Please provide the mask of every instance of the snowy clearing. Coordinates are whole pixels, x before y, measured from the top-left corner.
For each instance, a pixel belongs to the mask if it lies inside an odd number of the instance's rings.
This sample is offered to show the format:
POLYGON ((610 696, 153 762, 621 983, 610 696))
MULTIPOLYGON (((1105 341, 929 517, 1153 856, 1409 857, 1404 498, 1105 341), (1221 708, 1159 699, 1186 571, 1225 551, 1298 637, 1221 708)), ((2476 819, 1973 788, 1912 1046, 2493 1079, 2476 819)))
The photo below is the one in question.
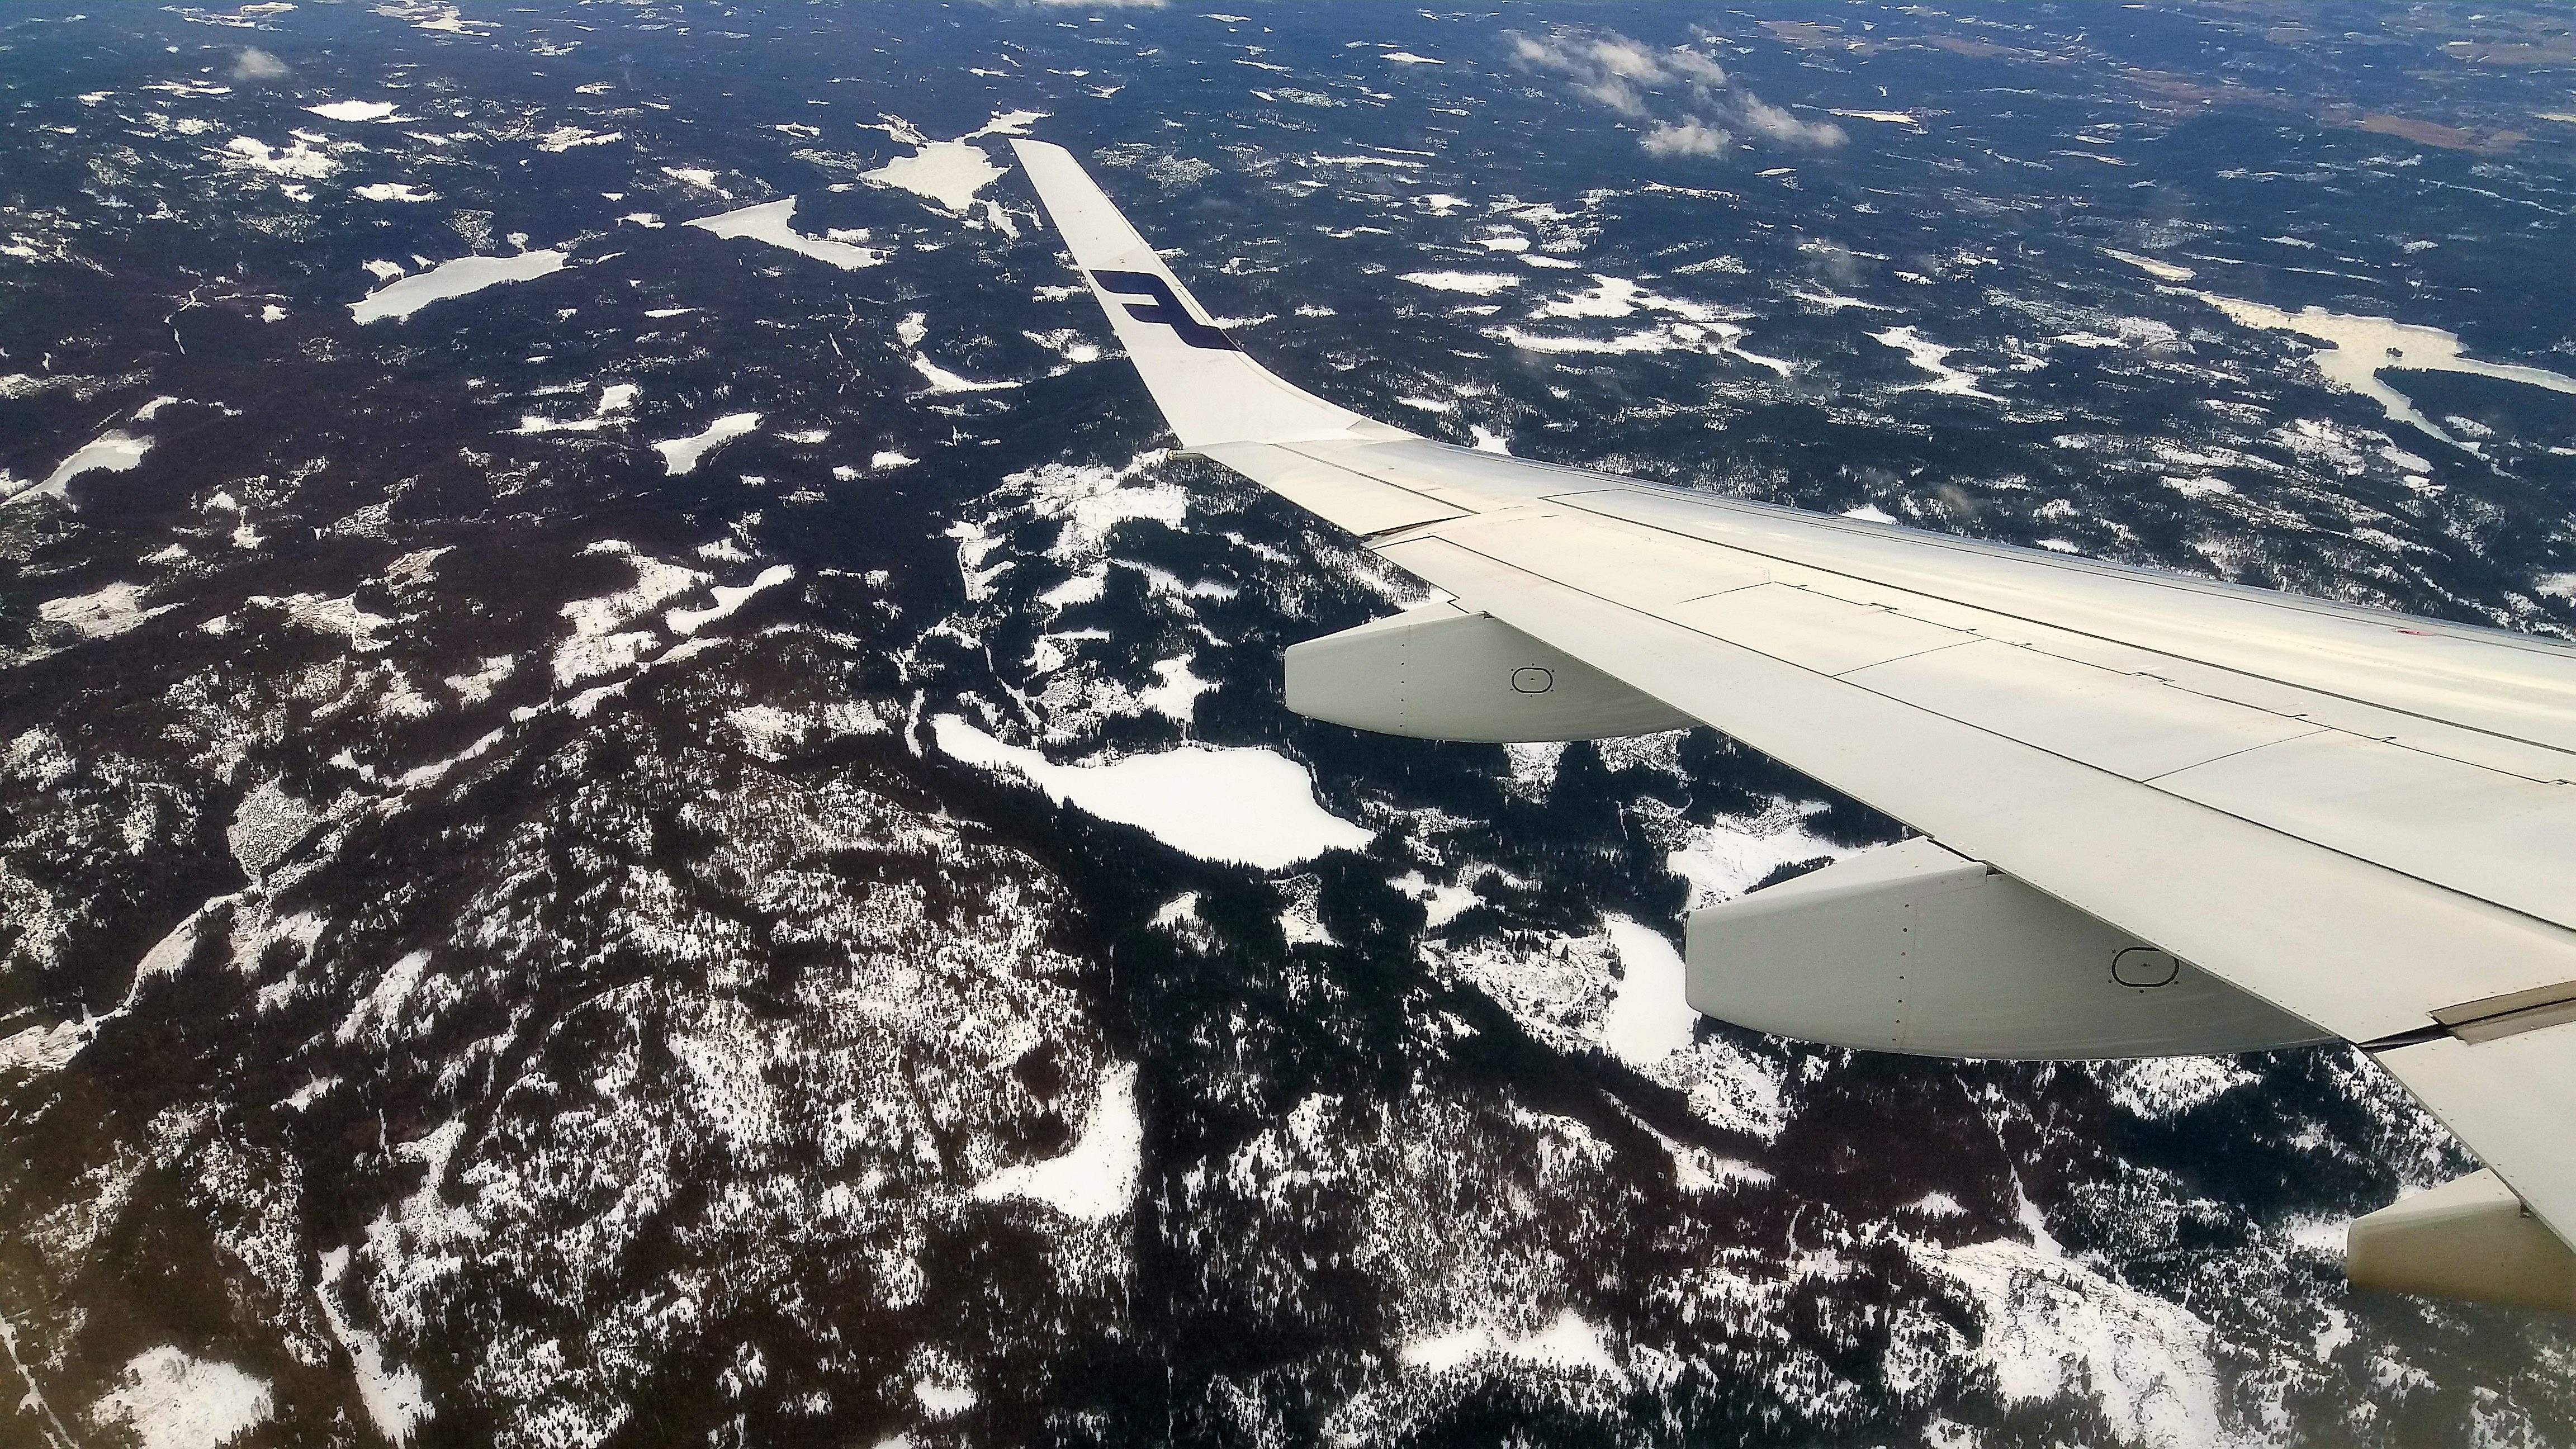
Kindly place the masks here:
POLYGON ((673 608, 666 616, 666 622, 673 632, 686 635, 729 616, 758 594, 792 580, 797 572, 792 565, 780 564, 765 568, 748 586, 713 586, 710 590, 716 602, 706 609, 673 608))
POLYGON ((1401 274, 1400 280, 1431 289, 1465 293, 1478 296, 1490 296, 1520 283, 1522 279, 1518 275, 1444 271, 1401 274))
POLYGON ((1372 838, 1371 832, 1327 813, 1314 799, 1311 777, 1303 766, 1265 749, 1192 746, 1093 765, 1055 765, 1034 750, 1005 744, 959 717, 942 715, 931 721, 938 748, 964 763, 1021 772, 1053 799, 1068 802, 1100 818, 1138 827, 1175 848, 1206 859, 1238 862, 1266 870, 1280 869, 1334 848, 1360 849, 1372 838))
POLYGON ((1525 1334, 1512 1335, 1479 1325, 1407 1341, 1398 1351, 1406 1366, 1437 1372, 1459 1367, 1489 1355, 1555 1368, 1582 1368, 1615 1375, 1619 1370, 1600 1330, 1569 1307, 1547 1326, 1525 1334))
POLYGON ((432 303, 461 297, 501 284, 533 280, 563 269, 568 256, 560 250, 536 250, 508 257, 471 256, 452 260, 418 274, 402 278, 350 305, 355 321, 362 325, 389 318, 400 322, 432 303))
POLYGON ((953 140, 933 141, 907 123, 891 118, 890 135, 917 148, 913 155, 894 158, 881 168, 861 174, 861 181, 911 192, 952 214, 965 215, 974 207, 977 194, 1005 173, 975 141, 982 137, 1024 134, 1029 123, 1043 118, 1043 112, 1014 111, 996 114, 985 126, 953 140))
POLYGON ((1686 1001, 1684 960, 1663 934, 1624 916, 1608 916, 1603 924, 1616 950, 1622 971, 1614 999, 1600 1026, 1603 1045, 1623 1063, 1638 1068, 1650 1067, 1691 1045, 1699 1016, 1686 1001))
POLYGON ((142 1449, 217 1449, 273 1417, 274 1407, 269 1384, 228 1364, 193 1358, 175 1346, 163 1345, 146 1351, 127 1362, 117 1388, 94 1404, 89 1415, 94 1424, 124 1429, 142 1449))
POLYGON ((88 594, 45 601, 38 608, 39 617, 49 623, 67 626, 86 637, 96 639, 121 634, 172 606, 147 611, 140 606, 146 588, 138 584, 120 581, 88 594))
POLYGON ((77 450, 54 469, 43 481, 6 496, 6 501, 12 503, 38 496, 64 499, 67 484, 81 474, 93 471, 122 472, 136 467, 152 446, 152 438, 131 436, 121 430, 111 430, 77 450))
POLYGON ((798 201, 792 197, 686 222, 689 227, 700 229, 719 237, 751 239, 847 270, 855 270, 881 264, 888 254, 835 239, 818 239, 796 232, 790 224, 798 201))
POLYGON ((308 112, 327 119, 346 122, 368 122, 398 119, 395 114, 397 108, 393 103, 357 101, 332 102, 304 107, 308 112))
POLYGON ((1976 387, 1979 377, 1975 374, 1946 365, 1946 360, 1956 349, 1920 337, 1911 326, 1889 329, 1869 334, 1875 340, 1891 348, 1905 352, 1914 366, 1934 377, 1933 382, 1908 385, 1899 391, 1923 391, 2000 402, 2005 401, 1976 387))
POLYGON ((2557 392, 2576 394, 2576 378, 2530 366, 2491 363, 2465 356, 2458 336, 2432 327, 2398 322, 2386 317, 2338 314, 2310 306, 2294 314, 2267 305, 2205 293, 2192 294, 2246 327, 2290 332, 2323 344, 2311 359, 2330 384, 2377 401, 2390 420, 2407 424, 2475 455, 2480 446, 2454 437, 2419 411, 2410 398, 2378 379, 2381 371, 2395 368, 2459 373, 2509 381, 2557 392))
POLYGON ((1079 1221, 1099 1222, 1119 1215, 1134 1198, 1140 1175, 1143 1131, 1135 1099, 1137 1067, 1124 1063, 1109 1067, 1101 1076, 1097 1102, 1076 1143, 1062 1156, 1002 1169, 977 1184, 972 1195, 983 1201, 1017 1198, 1042 1202, 1079 1221))
POLYGON ((675 476, 692 472, 705 456, 726 442, 757 430, 763 415, 754 411, 720 416, 700 433, 679 439, 657 442, 652 446, 663 456, 668 474, 675 476))
POLYGON ((2185 1308, 2126 1286, 2043 1248, 2002 1238, 1950 1251, 1923 1244, 1914 1250, 1923 1265, 1956 1281, 1978 1303, 1986 1334, 1975 1354, 1993 1368, 1997 1390, 2007 1402, 2045 1401, 2067 1393, 2090 1393, 2114 1430, 2143 1444, 2180 1449, 2223 1442, 2209 1327, 2185 1308))
POLYGON ((348 1353, 357 1379, 361 1402, 378 1431, 399 1449, 407 1444, 417 1423, 433 1416, 418 1373, 389 1363, 379 1338, 349 1322, 335 1290, 348 1274, 352 1252, 344 1246, 321 1255, 319 1280, 313 1286, 329 1330, 348 1353))

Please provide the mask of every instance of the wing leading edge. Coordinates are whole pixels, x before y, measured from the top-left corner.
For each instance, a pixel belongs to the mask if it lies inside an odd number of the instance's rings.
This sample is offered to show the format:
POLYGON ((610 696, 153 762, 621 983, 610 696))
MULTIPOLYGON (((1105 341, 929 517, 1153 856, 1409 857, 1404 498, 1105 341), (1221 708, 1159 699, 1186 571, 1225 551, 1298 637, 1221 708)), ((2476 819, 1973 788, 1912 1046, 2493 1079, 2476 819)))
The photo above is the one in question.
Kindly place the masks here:
MULTIPOLYGON (((2477 1152, 2560 1242, 2576 1241, 2576 1161, 2563 1136, 2576 1108, 2576 753, 2576 649, 2552 641, 1737 500, 1442 445, 1311 398, 1241 356, 1189 340, 1207 317, 1065 151, 1015 141, 1041 197, 1181 441, 1331 521, 1460 602, 1679 714, 1708 723, 2136 942, 2154 947, 2328 1037, 2363 1044, 2477 1152)), ((2395 1272, 2392 1287, 2452 1281, 2395 1272)))

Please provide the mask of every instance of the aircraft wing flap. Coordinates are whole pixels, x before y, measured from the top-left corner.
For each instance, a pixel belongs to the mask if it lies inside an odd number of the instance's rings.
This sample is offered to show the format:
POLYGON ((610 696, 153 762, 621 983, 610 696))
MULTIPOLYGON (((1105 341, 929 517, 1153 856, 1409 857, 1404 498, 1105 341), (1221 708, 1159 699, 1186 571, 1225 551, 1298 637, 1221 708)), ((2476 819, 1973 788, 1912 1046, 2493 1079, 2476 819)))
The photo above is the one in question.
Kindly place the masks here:
MULTIPOLYGON (((2345 675, 2383 646, 2393 693, 2422 705, 2468 687, 2473 666, 2500 670, 2528 700, 2557 688, 2557 653, 2523 650, 2456 627, 2419 648, 2400 617, 2341 608, 2272 608, 2262 596, 2200 581, 1865 527, 1602 479, 1584 473, 1419 442, 1327 445, 1376 477, 1413 481, 1494 511, 1424 526, 1493 560, 1973 726, 2541 921, 2576 927, 2566 864, 2576 853, 2575 754, 2299 682, 2302 673, 2361 688, 2345 675), (2151 616, 2172 604, 2190 624, 2159 629, 2151 616)), ((1842 789, 1850 785, 1792 749, 1774 753, 1842 789)), ((1872 801, 1920 828, 1936 823, 1872 801)), ((2576 700, 2576 653, 2562 671, 2576 700)), ((1729 718, 1691 711, 1733 733, 1729 718)))
POLYGON ((1697 631, 1733 641, 1822 674, 1840 676, 1896 660, 1952 649, 1975 642, 1974 634, 1889 611, 1850 602, 1775 581, 1756 587, 1716 593, 1663 607, 1656 612, 1697 631))
POLYGON ((1325 439, 1298 443, 1299 451, 1373 477, 1426 491, 1476 513, 1539 504, 1575 488, 1620 484, 1616 480, 1407 435, 1388 439, 1325 439))
POLYGON ((1994 639, 1983 639, 1937 656, 1911 656, 1857 670, 1846 677, 1865 688, 2144 784, 2178 769, 2320 730, 2314 723, 2189 692, 2147 677, 2092 665, 1994 639))
MULTIPOLYGON (((1764 554, 1575 507, 1562 495, 1528 507, 1431 525, 1423 533, 1465 546, 1530 578, 1554 581, 1819 675, 1844 677, 1861 688, 2022 745, 2044 750, 2318 846, 2562 926, 2576 926, 2576 892, 2568 889, 2566 861, 2576 858, 2576 787, 2544 783, 2323 727, 2306 708, 2263 710, 2176 687, 2149 673, 2114 672, 1980 637, 1975 606, 1954 604, 1947 625, 1768 579, 1764 554)), ((1734 720, 1665 696, 1654 678, 1623 681, 1734 734, 1734 720)), ((1841 789, 1851 783, 1805 757, 1795 739, 1771 753, 1841 789)), ((1872 800, 1902 820, 1939 835, 1940 821, 1872 800)), ((1813 564, 1782 562, 1782 573, 1810 576, 1813 564)), ((2315 694, 2293 688, 2285 704, 2315 694)), ((2459 997, 2422 1001, 2425 1011, 2459 997)))
POLYGON ((2567 1125, 2576 1121, 2576 1021, 2473 1043, 2449 1036, 2373 1053, 2374 1057, 2484 1160, 2562 1240, 2576 1244, 2576 1155, 2566 1151, 2567 1125))
POLYGON ((2543 783, 2337 731, 2322 730, 2192 765, 2155 780, 2158 788, 2549 921, 2576 928, 2576 787, 2543 783))

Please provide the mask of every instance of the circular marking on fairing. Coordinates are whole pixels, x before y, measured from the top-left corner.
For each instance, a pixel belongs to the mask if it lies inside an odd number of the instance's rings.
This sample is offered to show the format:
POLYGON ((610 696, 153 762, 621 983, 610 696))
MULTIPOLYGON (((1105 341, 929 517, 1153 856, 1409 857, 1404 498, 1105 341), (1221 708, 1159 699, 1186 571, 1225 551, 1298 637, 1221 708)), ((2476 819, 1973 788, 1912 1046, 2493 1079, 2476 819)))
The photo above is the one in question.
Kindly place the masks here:
POLYGON ((1514 670, 1510 677, 1510 685, 1515 692, 1526 695, 1533 695, 1548 692, 1553 686, 1553 672, 1541 666, 1522 666, 1514 670))
POLYGON ((2167 986, 2178 978, 2181 962, 2170 953, 2154 947, 2131 947, 2116 953, 2112 965, 2112 977, 2118 984, 2141 989, 2167 986))

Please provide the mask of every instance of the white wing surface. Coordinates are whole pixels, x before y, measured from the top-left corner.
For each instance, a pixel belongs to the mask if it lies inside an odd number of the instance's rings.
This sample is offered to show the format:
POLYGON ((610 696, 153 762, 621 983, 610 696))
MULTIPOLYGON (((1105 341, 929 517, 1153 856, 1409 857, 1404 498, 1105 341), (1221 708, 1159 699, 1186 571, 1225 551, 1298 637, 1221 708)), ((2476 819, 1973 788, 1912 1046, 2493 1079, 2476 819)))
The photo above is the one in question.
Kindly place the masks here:
POLYGON ((1052 216, 1182 442, 1364 538, 1371 549, 1496 620, 1895 817, 1945 845, 2334 1036, 2363 1044, 2490 1164, 2562 1241, 2576 1235, 2576 724, 2576 648, 2557 642, 1721 497, 1443 445, 1361 418, 1293 389, 1236 352, 1065 151, 1014 142, 1052 216))

